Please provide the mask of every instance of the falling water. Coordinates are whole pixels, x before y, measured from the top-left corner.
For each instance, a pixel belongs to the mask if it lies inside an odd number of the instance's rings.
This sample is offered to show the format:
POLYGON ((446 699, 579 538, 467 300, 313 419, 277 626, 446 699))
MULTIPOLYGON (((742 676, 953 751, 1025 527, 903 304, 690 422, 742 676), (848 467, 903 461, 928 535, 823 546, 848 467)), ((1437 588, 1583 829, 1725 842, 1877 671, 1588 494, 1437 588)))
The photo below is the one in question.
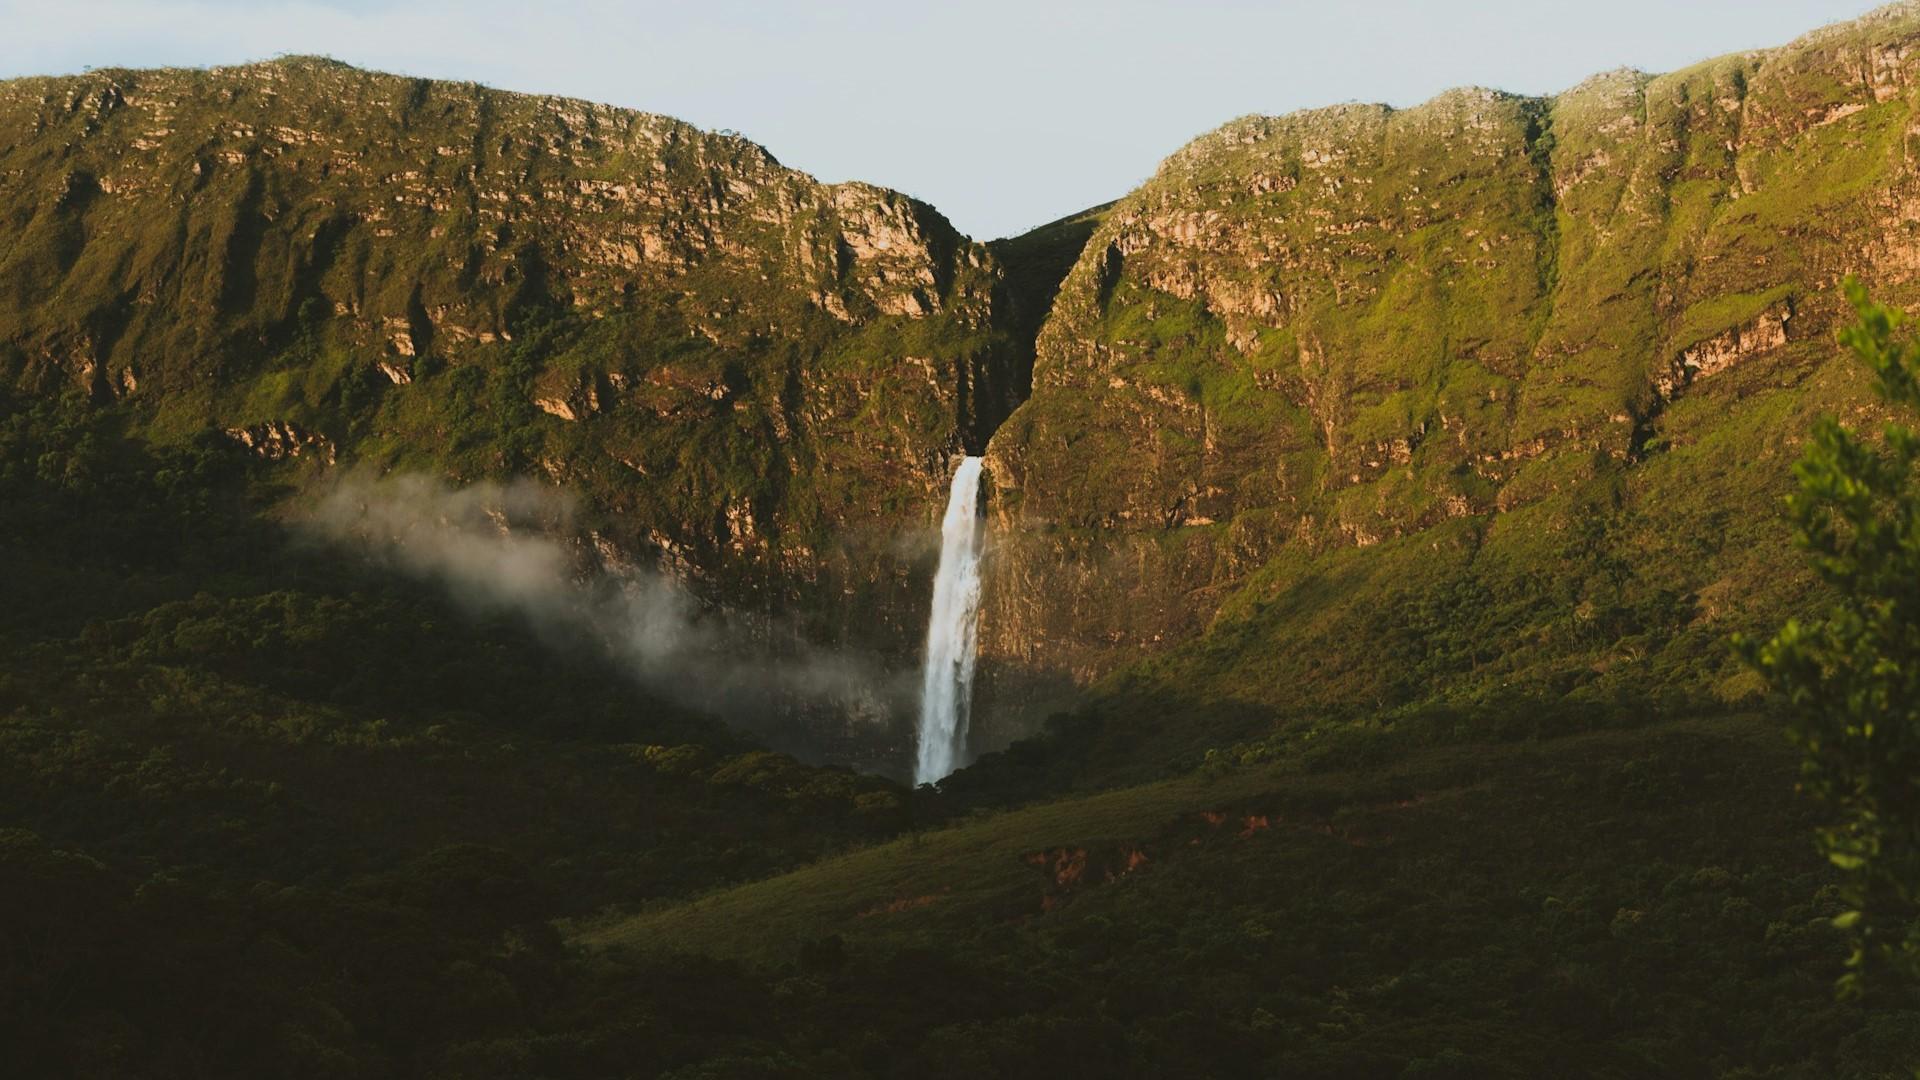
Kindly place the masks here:
POLYGON ((955 473, 942 526, 943 539, 928 630, 918 735, 917 784, 938 781, 953 772, 966 736, 976 649, 977 613, 981 590, 979 571, 981 532, 978 494, 982 458, 965 456, 955 473))

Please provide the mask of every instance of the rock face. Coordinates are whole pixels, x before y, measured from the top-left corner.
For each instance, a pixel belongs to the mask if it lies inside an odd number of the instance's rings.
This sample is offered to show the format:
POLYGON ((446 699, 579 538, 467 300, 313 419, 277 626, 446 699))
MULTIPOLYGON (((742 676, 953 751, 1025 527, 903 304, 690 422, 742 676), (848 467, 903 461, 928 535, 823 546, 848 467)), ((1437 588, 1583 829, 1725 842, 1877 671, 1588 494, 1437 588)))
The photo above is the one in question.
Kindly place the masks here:
MULTIPOLYGON (((8 254, 7 338, 29 361, 94 374, 111 393, 125 369, 155 368, 154 391, 204 385, 206 374, 244 375, 315 305, 333 343, 393 358, 433 354, 452 363, 511 336, 532 310, 556 307, 598 319, 639 308, 672 307, 689 335, 735 344, 768 333, 766 320, 810 312, 844 330, 890 316, 989 326, 994 280, 984 250, 963 240, 929 206, 866 184, 823 185, 780 165, 760 146, 661 117, 579 102, 367 73, 322 60, 294 59, 231 69, 98 73, 81 78, 16 80, 0 85, 0 164, 15 243, 8 254)), ((1003 393, 965 422, 987 428, 1011 402, 1003 393)))
POLYGON ((749 142, 640 112, 369 73, 310 58, 210 71, 108 72, 0 83, 0 380, 47 394, 77 390, 155 440, 221 433, 291 473, 337 465, 480 478, 540 474, 581 494, 598 543, 683 577, 779 641, 848 641, 911 667, 924 632, 934 533, 955 454, 986 452, 990 518, 975 749, 1004 744, 1061 700, 1146 655, 1220 700, 1268 715, 1277 701, 1392 703, 1468 670, 1485 685, 1577 686, 1647 663, 1685 626, 1721 656, 1726 624, 1778 592, 1779 567, 1750 553, 1786 549, 1773 509, 1799 434, 1820 410, 1863 415, 1863 381, 1833 346, 1838 280, 1853 272, 1895 304, 1920 301, 1920 6, 1909 2, 1774 50, 1727 57, 1667 76, 1609 73, 1549 99, 1461 89, 1407 111, 1360 105, 1232 122, 1179 151, 1137 192, 988 250, 909 197, 861 184, 820 185, 749 142), (1622 566, 1657 566, 1673 588, 1635 593, 1622 566), (1415 659, 1367 657, 1383 625, 1415 659))
POLYGON ((911 536, 938 521, 952 454, 975 450, 1025 393, 1031 353, 1004 330, 1006 302, 992 257, 922 202, 862 183, 827 185, 782 166, 757 144, 662 117, 580 102, 362 72, 330 61, 298 58, 229 69, 125 71, 0 83, 0 380, 50 395, 74 387, 161 440, 220 430, 265 456, 427 470, 464 478, 534 472, 583 493, 621 547, 692 577, 725 603, 766 614, 770 634, 837 635, 912 651, 930 567, 911 536))
MULTIPOLYGON (((1463 518, 1478 528, 1597 478, 1676 487, 1755 466, 1738 443, 1763 422, 1775 433, 1804 432, 1805 411, 1860 400, 1859 387, 1816 393, 1812 376, 1840 360, 1830 334, 1842 310, 1836 282, 1858 272, 1881 297, 1911 303, 1920 266, 1920 167, 1915 158, 1920 6, 1904 3, 1776 50, 1731 56, 1666 76, 1616 71, 1546 100, 1464 89, 1406 111, 1363 105, 1235 121, 1176 152, 1149 182, 1113 207, 1067 278, 1039 341, 1032 396, 993 437, 987 461, 995 516, 983 630, 985 701, 1001 715, 990 745, 1030 721, 1037 688, 1079 685, 1203 630, 1229 598, 1332 553, 1420 535, 1463 518), (1647 472, 1649 453, 1682 443, 1710 449, 1647 472)), ((1770 500, 1728 507, 1771 516, 1770 500)))

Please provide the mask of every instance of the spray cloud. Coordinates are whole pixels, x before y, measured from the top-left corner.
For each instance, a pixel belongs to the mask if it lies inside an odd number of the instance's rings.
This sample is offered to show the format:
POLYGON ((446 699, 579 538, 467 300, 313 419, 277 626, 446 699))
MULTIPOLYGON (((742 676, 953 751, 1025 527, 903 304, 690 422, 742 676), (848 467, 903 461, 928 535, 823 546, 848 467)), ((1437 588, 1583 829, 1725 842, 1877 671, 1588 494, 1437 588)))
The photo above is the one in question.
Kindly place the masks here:
POLYGON ((426 476, 405 475, 374 480, 348 476, 326 493, 303 522, 308 532, 330 543, 360 550, 382 564, 445 587, 457 601, 478 611, 518 613, 551 640, 591 641, 647 688, 685 706, 702 709, 799 751, 803 735, 779 720, 806 714, 891 722, 908 694, 906 675, 886 671, 872 659, 806 644, 796 632, 764 620, 754 626, 730 612, 705 605, 673 578, 628 564, 610 547, 576 526, 574 501, 562 490, 527 480, 456 487, 426 476))

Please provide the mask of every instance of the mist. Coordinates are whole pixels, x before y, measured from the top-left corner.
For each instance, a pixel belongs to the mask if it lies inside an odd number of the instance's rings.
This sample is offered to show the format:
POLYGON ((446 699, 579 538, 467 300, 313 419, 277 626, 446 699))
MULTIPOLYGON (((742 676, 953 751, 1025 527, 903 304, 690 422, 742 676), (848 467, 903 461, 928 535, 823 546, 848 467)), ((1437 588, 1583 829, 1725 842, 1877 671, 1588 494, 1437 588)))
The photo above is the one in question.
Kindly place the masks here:
POLYGON ((301 531, 325 544, 360 554, 381 566, 443 587, 458 604, 477 614, 512 614, 523 618, 555 649, 595 648, 642 687, 677 704, 711 713, 732 726, 763 736, 780 749, 808 753, 807 721, 829 720, 870 727, 878 737, 902 720, 911 706, 914 672, 889 671, 873 657, 809 644, 791 624, 760 616, 752 618, 704 602, 674 577, 631 563, 618 549, 577 522, 576 501, 564 490, 529 480, 455 487, 432 477, 403 475, 378 479, 346 477, 329 488, 300 520, 301 531))

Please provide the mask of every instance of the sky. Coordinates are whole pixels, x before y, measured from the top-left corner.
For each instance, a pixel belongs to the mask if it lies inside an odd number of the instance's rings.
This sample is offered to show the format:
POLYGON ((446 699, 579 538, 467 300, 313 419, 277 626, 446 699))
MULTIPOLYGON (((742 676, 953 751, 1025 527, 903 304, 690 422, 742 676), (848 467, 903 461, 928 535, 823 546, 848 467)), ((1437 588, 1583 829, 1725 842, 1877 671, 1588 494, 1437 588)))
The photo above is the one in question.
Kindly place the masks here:
POLYGON ((232 64, 290 53, 321 53, 359 66, 427 77, 471 80, 508 90, 562 94, 675 116, 703 127, 738 131, 765 146, 784 163, 828 181, 859 179, 903 190, 940 208, 963 231, 981 240, 1008 235, 1125 194, 1189 139, 1236 117, 1363 100, 1408 107, 1452 86, 1475 85, 1532 94, 1560 91, 1597 72, 1625 66, 1664 72, 1724 53, 1774 45, 1878 6, 1873 0, 841 0, 541 0, 0 0, 0 76, 77 73, 88 67, 232 64))

